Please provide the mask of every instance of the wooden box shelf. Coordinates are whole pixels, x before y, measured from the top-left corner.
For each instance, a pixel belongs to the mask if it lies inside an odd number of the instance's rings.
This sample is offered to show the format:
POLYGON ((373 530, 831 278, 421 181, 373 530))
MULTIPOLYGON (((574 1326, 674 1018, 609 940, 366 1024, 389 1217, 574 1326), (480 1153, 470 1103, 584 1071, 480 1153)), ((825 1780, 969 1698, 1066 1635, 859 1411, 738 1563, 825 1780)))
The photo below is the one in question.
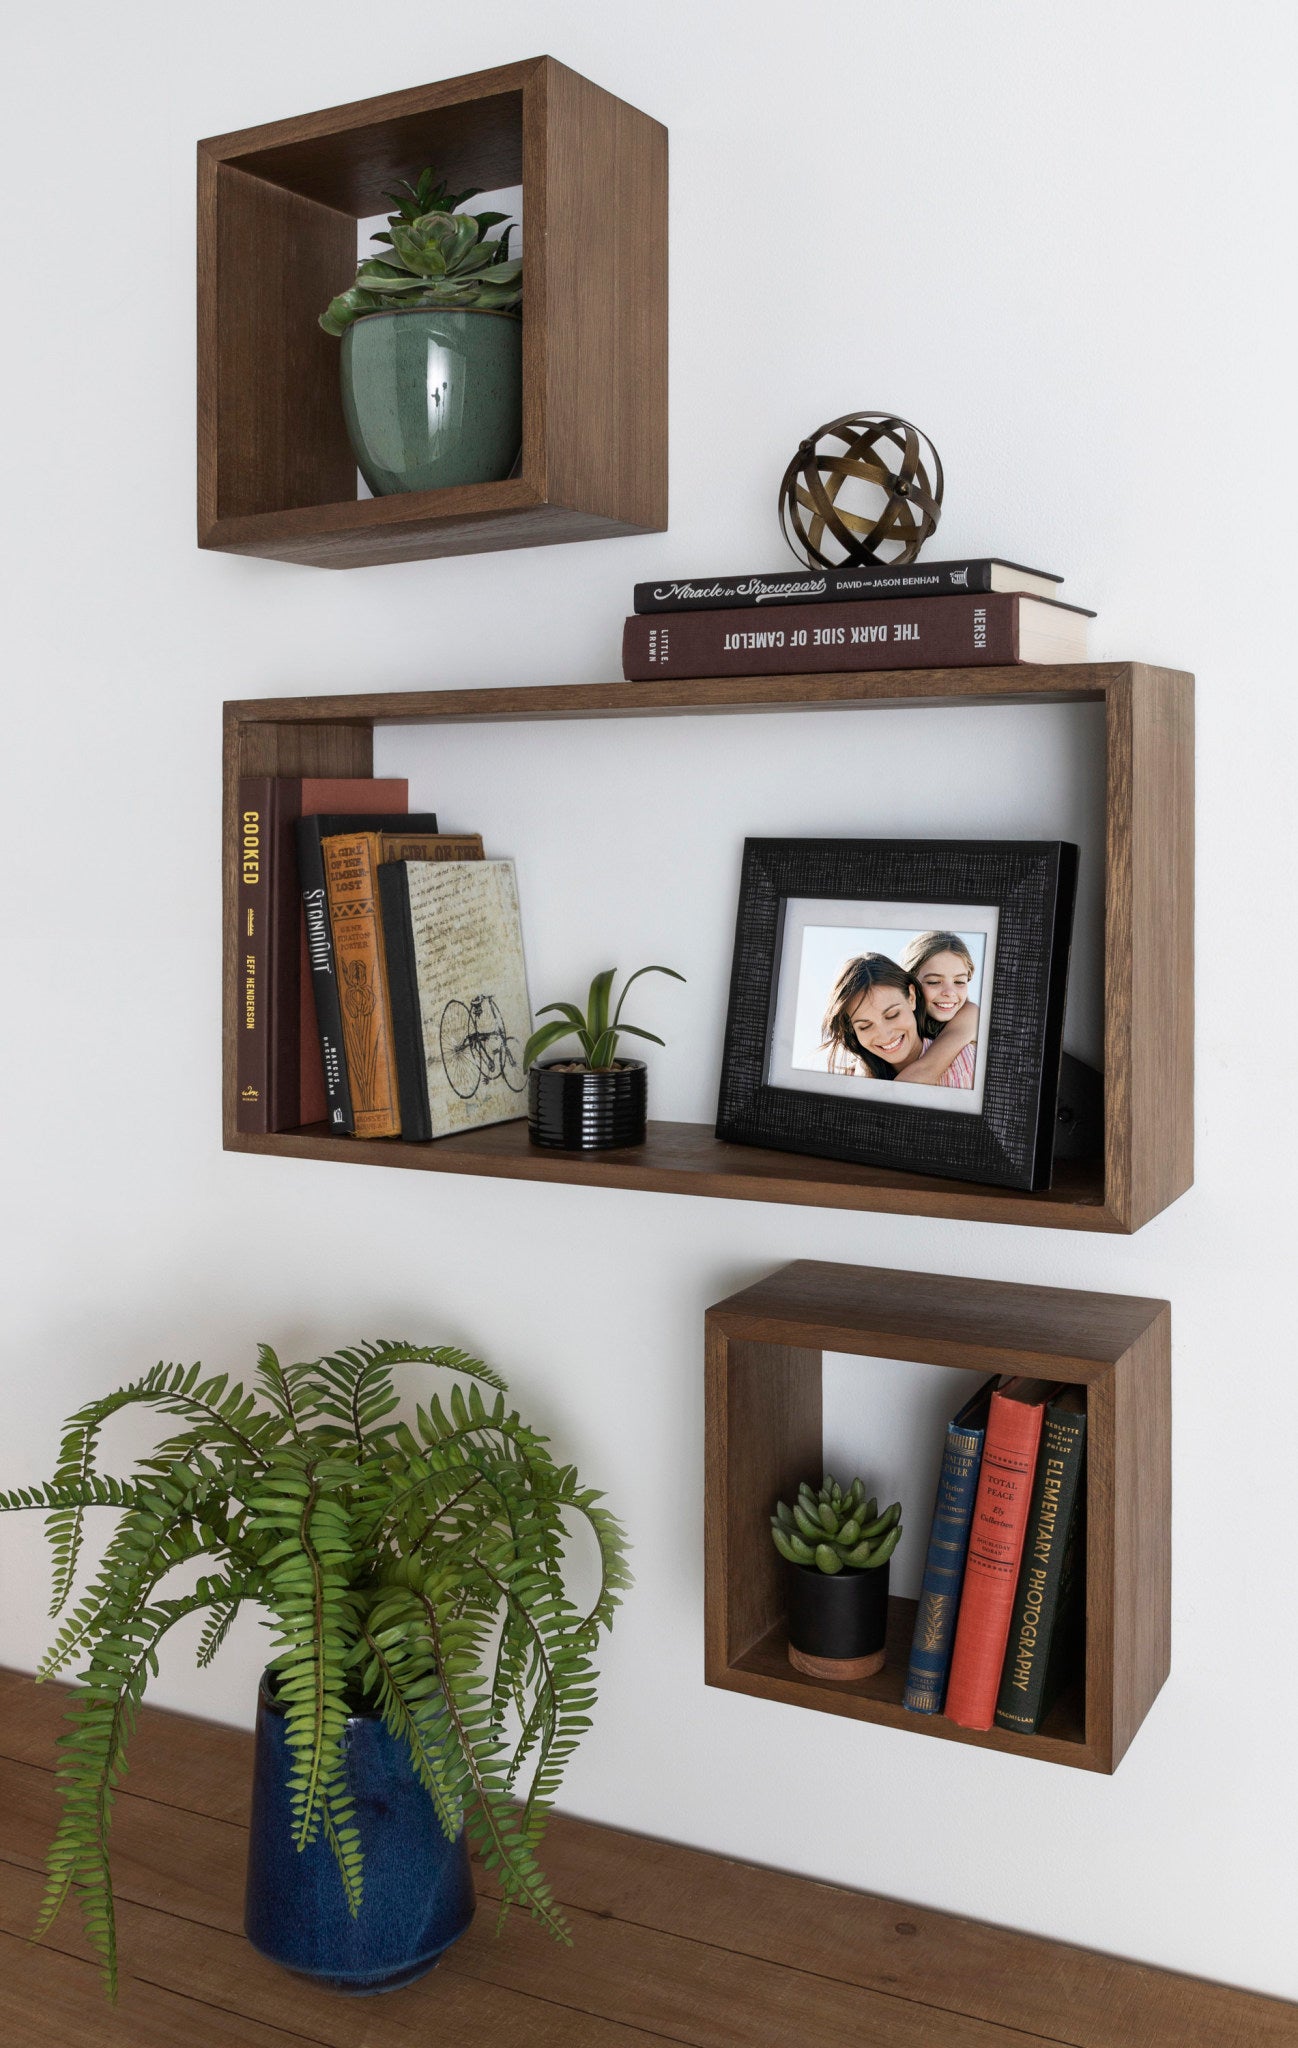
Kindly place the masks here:
POLYGON ((199 546, 336 568, 658 530, 666 527, 666 132, 659 124, 550 58, 543 57, 205 140, 199 144, 199 546), (383 193, 431 162, 454 188, 524 187, 523 453, 520 474, 500 482, 360 500, 339 397, 339 343, 318 329, 318 314, 356 274, 356 221, 390 210, 383 193))
POLYGON ((227 1149, 409 1169, 1108 1232, 1133 1232, 1177 1198, 1192 1182, 1192 678, 1131 663, 1066 666, 941 670, 443 691, 236 702, 225 710, 224 1134, 227 1149), (1025 1193, 720 1143, 708 1125, 651 1122, 647 1145, 621 1153, 556 1155, 529 1147, 525 1125, 516 1122, 428 1144, 337 1139, 321 1128, 259 1138, 236 1133, 234 1059, 239 1013, 234 815, 239 774, 370 775, 375 725, 697 715, 1089 700, 1105 704, 1107 764, 1105 912, 1105 1146, 1103 1162, 1060 1165, 1051 1189, 1025 1193))
MULTIPOLYGON (((1170 1308, 1156 1300, 800 1261, 708 1310, 706 1318, 705 1580, 707 1682, 713 1686, 930 1736, 1104 1773, 1115 1770, 1168 1674, 1170 1654, 1170 1308), (912 1600, 891 1600, 886 1668, 874 1679, 842 1684, 805 1677, 787 1661, 782 1566, 769 1538, 772 1505, 822 1470, 822 1361, 825 1351, 1055 1379, 1086 1388, 1088 1427, 1085 1675, 1075 1694, 1060 1699, 1038 1735, 967 1731, 938 1716, 912 1714, 902 1704, 915 1608, 912 1600)), ((910 1529, 910 1542, 927 1543, 927 1529, 910 1529)))

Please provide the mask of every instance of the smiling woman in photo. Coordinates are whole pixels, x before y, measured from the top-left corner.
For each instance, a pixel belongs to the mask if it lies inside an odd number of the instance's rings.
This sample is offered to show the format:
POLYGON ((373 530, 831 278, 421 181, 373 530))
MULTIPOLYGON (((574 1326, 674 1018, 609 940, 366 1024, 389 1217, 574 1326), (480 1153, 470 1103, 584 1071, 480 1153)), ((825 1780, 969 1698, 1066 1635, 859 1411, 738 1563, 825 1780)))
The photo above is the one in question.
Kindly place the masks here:
MULTIPOLYGON (((916 976, 887 956, 874 951, 848 960, 840 973, 826 1010, 822 1028, 822 1050, 827 1053, 829 1072, 910 1083, 968 1088, 973 1085, 973 1045, 963 1029, 940 1027, 936 1037, 925 1035, 926 1011, 921 1011, 916 976)), ((963 997, 956 1010, 974 1008, 963 997)))

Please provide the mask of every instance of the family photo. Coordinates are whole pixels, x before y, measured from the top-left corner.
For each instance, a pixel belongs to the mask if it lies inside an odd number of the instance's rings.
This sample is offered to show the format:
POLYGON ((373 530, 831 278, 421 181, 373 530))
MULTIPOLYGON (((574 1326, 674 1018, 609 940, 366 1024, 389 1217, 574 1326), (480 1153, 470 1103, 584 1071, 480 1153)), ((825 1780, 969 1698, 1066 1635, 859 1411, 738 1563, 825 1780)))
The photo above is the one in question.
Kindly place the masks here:
POLYGON ((980 1097, 986 1050, 997 915, 995 908, 957 904, 795 899, 786 901, 772 1020, 768 1080, 779 1086, 871 1099, 918 1102, 912 1091, 923 1089, 925 1106, 973 1112, 980 1097))
POLYGON ((915 932, 877 928, 850 932, 838 928, 810 927, 804 931, 799 993, 800 1031, 795 1032, 793 1064, 806 1069, 909 1084, 971 1089, 974 1083, 985 935, 933 929, 915 932))

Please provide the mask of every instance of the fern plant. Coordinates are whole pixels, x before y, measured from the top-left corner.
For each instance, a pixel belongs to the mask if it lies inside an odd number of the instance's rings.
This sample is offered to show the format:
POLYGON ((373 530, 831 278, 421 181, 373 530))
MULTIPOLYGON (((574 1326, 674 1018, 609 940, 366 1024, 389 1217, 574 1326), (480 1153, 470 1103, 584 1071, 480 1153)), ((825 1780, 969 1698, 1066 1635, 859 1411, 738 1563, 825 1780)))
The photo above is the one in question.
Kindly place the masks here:
POLYGON ((58 1631, 39 1676, 84 1664, 84 1680, 71 1695, 59 1773, 62 1813, 50 1849, 39 1935, 74 1892, 114 1996, 117 1964, 108 1840, 111 1806, 135 1716, 168 1631, 192 1614, 205 1614, 197 1662, 210 1664, 244 1602, 266 1608, 277 1648, 270 1667, 286 1720, 294 1843, 302 1851, 322 1833, 332 1850, 351 1913, 363 1905, 363 1855, 348 1787, 342 1739, 348 1714, 363 1706, 380 1712, 452 1838, 461 1825, 502 1884, 503 1906, 526 1907, 561 1940, 568 1936, 535 1853, 564 1767, 588 1722, 596 1691, 591 1653, 629 1582, 622 1529, 594 1492, 505 1404, 506 1384, 486 1365, 454 1349, 380 1340, 310 1363, 284 1364, 262 1344, 253 1387, 167 1363, 71 1416, 48 1484, 0 1495, 0 1509, 44 1511, 54 1564, 53 1614, 69 1605, 89 1507, 110 1507, 120 1517, 93 1579, 58 1631), (142 1403, 182 1423, 124 1480, 97 1471, 100 1430, 113 1413, 142 1403), (586 1522, 602 1566, 595 1604, 580 1612, 564 1586, 565 1514, 586 1522), (445 1407, 437 1396, 417 1407, 414 1428, 398 1419, 394 1369, 423 1362, 455 1375, 445 1407), (190 1591, 167 1593, 167 1575, 182 1565, 200 1572, 190 1591))

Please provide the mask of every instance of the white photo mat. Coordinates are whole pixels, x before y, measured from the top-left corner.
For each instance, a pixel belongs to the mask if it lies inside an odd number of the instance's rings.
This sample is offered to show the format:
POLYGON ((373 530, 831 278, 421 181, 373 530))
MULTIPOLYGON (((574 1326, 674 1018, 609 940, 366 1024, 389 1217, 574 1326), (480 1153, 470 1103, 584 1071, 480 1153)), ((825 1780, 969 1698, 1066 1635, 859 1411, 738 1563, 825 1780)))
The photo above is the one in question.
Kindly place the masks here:
POLYGON ((844 1096, 852 1100, 973 1115, 982 1113, 991 1014, 994 1002, 996 941, 1000 914, 995 906, 944 903, 798 898, 785 900, 775 999, 765 1078, 768 1085, 801 1093, 844 1096), (817 1032, 832 981, 821 986, 818 975, 803 975, 808 954, 823 954, 827 943, 817 936, 828 931, 842 936, 837 966, 859 952, 882 950, 898 962, 910 940, 929 929, 983 938, 983 949, 971 995, 980 1010, 973 1088, 951 1088, 819 1071, 795 1062, 795 1050, 805 1058, 809 1020, 819 1004, 813 1027, 817 1032), (876 943, 885 934, 895 935, 895 950, 876 943))

